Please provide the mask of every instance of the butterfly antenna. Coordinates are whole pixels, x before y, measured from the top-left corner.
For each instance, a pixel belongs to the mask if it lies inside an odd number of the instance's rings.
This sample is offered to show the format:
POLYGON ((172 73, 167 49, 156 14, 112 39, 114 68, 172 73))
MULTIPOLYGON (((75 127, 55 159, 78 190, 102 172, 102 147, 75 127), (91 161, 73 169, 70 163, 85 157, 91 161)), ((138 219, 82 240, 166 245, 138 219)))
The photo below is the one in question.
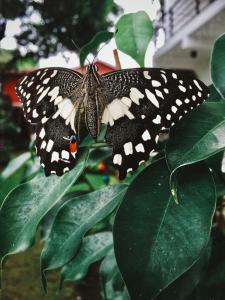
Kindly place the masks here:
MULTIPOLYGON (((81 48, 77 45, 73 39, 71 39, 71 41, 75 47, 78 51, 78 54, 79 56, 81 52, 81 48)), ((91 64, 88 58, 86 58, 89 64, 91 64)), ((82 73, 83 75, 83 67, 81 68, 82 70, 81 69, 82 73)))
POLYGON ((75 47, 78 51, 79 54, 81 49, 78 45, 77 45, 73 39, 71 39, 71 41, 75 47))

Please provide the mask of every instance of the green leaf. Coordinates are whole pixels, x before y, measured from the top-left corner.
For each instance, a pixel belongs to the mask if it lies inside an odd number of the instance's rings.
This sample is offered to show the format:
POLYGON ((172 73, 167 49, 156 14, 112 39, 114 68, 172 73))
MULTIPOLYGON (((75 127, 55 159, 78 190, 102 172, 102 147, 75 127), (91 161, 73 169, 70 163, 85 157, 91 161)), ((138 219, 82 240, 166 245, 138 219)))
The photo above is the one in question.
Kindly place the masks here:
POLYGON ((43 217, 50 209, 66 192, 82 172, 86 164, 87 158, 87 151, 79 159, 75 168, 61 177, 54 175, 46 178, 44 174, 40 174, 30 181, 19 186, 12 191, 6 198, 0 211, 0 252, 1 266, 3 261, 3 260, 7 255, 17 253, 25 250, 33 244, 37 227, 40 221, 43 217))
POLYGON ((11 176, 27 162, 30 157, 30 152, 26 152, 11 160, 7 166, 2 172, 1 174, 1 178, 5 180, 11 176))
POLYGON ((171 130, 170 137, 166 147, 166 157, 169 168, 174 172, 179 167, 197 162, 207 158, 225 149, 225 141, 224 137, 225 127, 225 103, 221 102, 208 102, 199 107, 180 121, 178 125, 171 130))
POLYGON ((126 192, 127 186, 122 184, 118 185, 109 186, 103 189, 71 199, 71 200, 64 205, 60 210, 57 215, 50 234, 49 238, 46 243, 42 252, 41 259, 42 279, 44 288, 46 288, 45 272, 48 270, 54 269, 62 266, 74 257, 86 232, 90 229, 97 223, 111 213, 120 202, 126 192))
POLYGON ((211 63, 211 75, 213 83, 219 93, 222 97, 223 98, 225 98, 225 50, 224 52, 225 46, 225 34, 222 34, 216 41, 214 45, 212 54, 211 63))
POLYGON ((92 263, 96 262, 102 259, 109 251, 113 244, 112 233, 110 232, 102 232, 96 234, 85 237, 83 241, 80 249, 77 255, 67 264, 63 267, 61 275, 61 282, 66 281, 74 281, 82 279, 87 273, 88 269, 92 263))
POLYGON ((100 272, 101 276, 104 295, 104 299, 111 300, 130 300, 123 280, 120 272, 119 271, 116 261, 113 247, 103 261, 100 267, 100 272))
POLYGON ((8 193, 19 184, 23 178, 23 176, 25 165, 28 161, 30 157, 30 153, 26 152, 11 160, 4 170, 2 172, 0 175, 0 206, 8 193))
POLYGON ((102 262, 99 270, 104 284, 111 280, 114 275, 118 272, 118 268, 115 257, 114 249, 112 248, 102 262))
POLYGON ((199 283, 203 277, 204 276, 206 267, 209 259, 209 257, 211 250, 211 244, 210 242, 204 250, 203 248, 203 250, 200 257, 196 262, 188 271, 183 274, 174 282, 159 295, 156 299, 159 300, 166 300, 171 299, 182 300, 187 299, 187 298, 192 292, 199 283))
POLYGON ((88 54, 91 53, 95 52, 101 43, 105 43, 110 40, 113 36, 113 33, 105 30, 99 32, 85 45, 81 48, 80 53, 80 65, 83 66, 86 58, 87 58, 88 54))
POLYGON ((147 13, 143 11, 138 11, 140 12, 127 14, 120 18, 116 25, 116 30, 115 39, 118 49, 135 59, 140 66, 144 68, 144 60, 146 51, 153 34, 153 28, 152 23, 147 13))
POLYGON ((103 179, 103 174, 90 174, 86 173, 85 176, 85 178, 89 184, 92 188, 92 189, 96 190, 102 188, 106 186, 106 184, 103 179))
POLYGON ((169 185, 170 175, 166 164, 164 160, 160 160, 146 168, 131 184, 121 205, 116 215, 114 227, 114 246, 117 263, 132 300, 143 300, 155 298, 159 293, 191 267, 194 262, 198 259, 202 251, 208 242, 215 205, 215 189, 213 180, 208 168, 202 164, 197 164, 183 168, 178 178, 179 194, 179 204, 175 203, 171 194, 169 185))
POLYGON ((212 83, 209 87, 210 93, 209 91, 210 95, 207 99, 206 101, 209 102, 213 102, 224 101, 220 94, 219 94, 217 90, 213 84, 212 83))

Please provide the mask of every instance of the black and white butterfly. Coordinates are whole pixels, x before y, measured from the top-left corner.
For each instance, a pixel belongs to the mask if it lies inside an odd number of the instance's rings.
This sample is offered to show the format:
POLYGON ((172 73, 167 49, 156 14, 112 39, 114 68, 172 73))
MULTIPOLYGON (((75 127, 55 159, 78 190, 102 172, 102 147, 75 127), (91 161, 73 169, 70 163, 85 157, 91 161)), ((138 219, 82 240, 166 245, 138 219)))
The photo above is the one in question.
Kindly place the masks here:
POLYGON ((100 123, 105 123, 107 127, 105 139, 108 144, 113 147, 113 164, 118 167, 121 180, 125 177, 127 172, 137 169, 140 164, 148 159, 150 154, 155 148, 158 141, 160 130, 168 129, 179 121, 184 115, 207 99, 209 91, 206 85, 191 75, 187 75, 180 71, 175 72, 170 70, 153 68, 144 68, 128 69, 112 72, 102 75, 98 74, 97 65, 91 63, 87 68, 85 75, 65 68, 47 68, 37 70, 22 78, 17 84, 16 91, 23 104, 24 115, 29 122, 36 125, 36 148, 46 175, 54 174, 61 175, 74 167, 77 147, 82 138, 81 132, 84 125, 95 140, 100 132, 100 123))

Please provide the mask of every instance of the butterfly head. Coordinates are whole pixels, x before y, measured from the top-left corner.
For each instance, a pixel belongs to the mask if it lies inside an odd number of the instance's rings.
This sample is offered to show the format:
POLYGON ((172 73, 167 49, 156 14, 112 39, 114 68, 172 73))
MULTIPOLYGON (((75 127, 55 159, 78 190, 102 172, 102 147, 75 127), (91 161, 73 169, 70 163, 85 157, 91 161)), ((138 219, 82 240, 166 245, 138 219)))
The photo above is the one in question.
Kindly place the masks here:
POLYGON ((96 64, 92 63, 86 67, 86 73, 83 80, 85 81, 83 82, 87 84, 89 89, 92 87, 96 88, 96 84, 98 85, 100 82, 100 77, 98 73, 98 66, 96 64))

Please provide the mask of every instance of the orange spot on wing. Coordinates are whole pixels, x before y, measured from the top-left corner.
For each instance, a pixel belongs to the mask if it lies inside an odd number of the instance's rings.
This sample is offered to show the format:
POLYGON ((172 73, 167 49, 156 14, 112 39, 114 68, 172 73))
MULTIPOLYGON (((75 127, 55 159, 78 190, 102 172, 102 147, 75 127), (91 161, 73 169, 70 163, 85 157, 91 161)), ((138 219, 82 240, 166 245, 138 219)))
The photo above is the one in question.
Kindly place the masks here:
POLYGON ((77 151, 77 143, 70 143, 70 152, 72 153, 76 153, 77 151))

